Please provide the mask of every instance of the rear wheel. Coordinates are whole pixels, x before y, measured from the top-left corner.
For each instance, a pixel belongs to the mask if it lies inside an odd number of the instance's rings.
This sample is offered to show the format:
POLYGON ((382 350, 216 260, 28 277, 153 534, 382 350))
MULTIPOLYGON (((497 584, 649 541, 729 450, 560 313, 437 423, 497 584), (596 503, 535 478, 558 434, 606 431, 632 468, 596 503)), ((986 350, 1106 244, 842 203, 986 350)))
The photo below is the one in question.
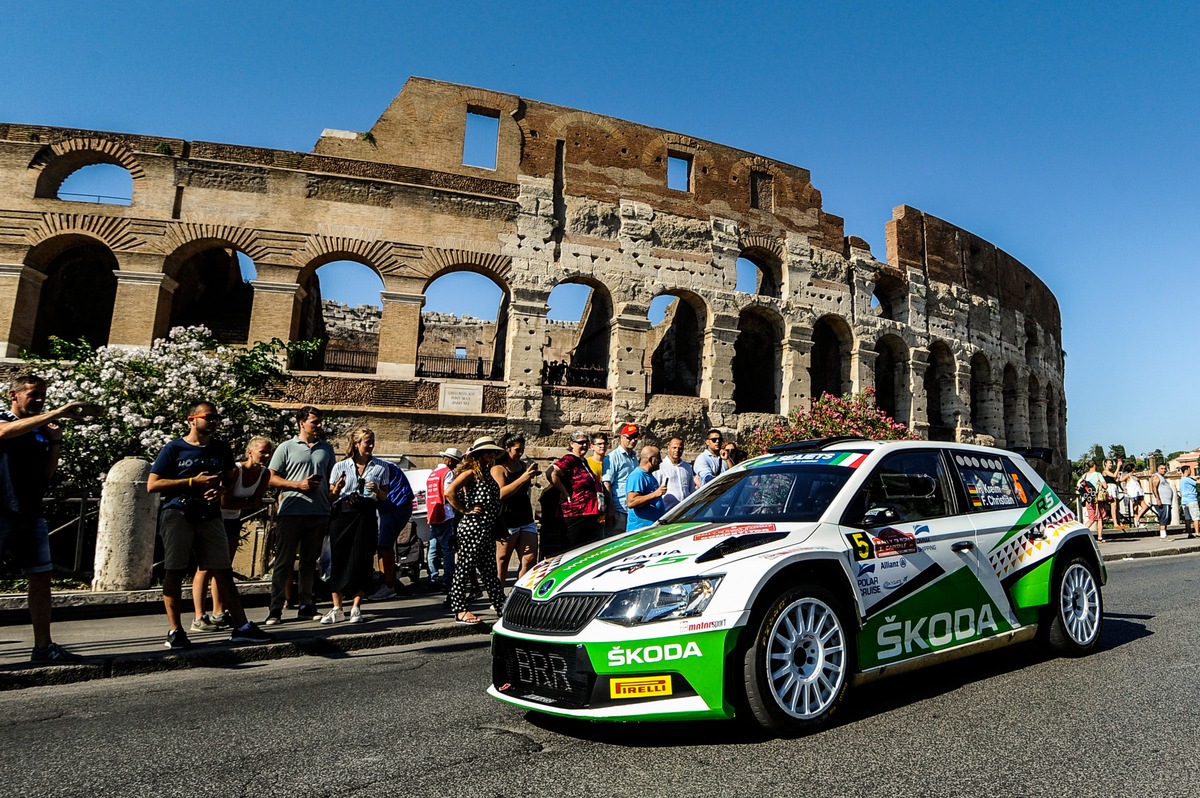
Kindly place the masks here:
POLYGON ((1071 656, 1081 656, 1091 651, 1097 644, 1102 627, 1103 613, 1103 604, 1099 581, 1093 564, 1085 557, 1077 555, 1068 559, 1056 568, 1051 605, 1046 609, 1050 615, 1046 641, 1051 650, 1060 655, 1071 656))
POLYGON ((826 589, 817 585, 803 585, 785 592, 774 599, 753 629, 755 636, 744 656, 743 678, 746 707, 756 722, 770 732, 780 734, 808 732, 822 725, 836 710, 844 698, 852 665, 853 642, 839 601, 826 589))

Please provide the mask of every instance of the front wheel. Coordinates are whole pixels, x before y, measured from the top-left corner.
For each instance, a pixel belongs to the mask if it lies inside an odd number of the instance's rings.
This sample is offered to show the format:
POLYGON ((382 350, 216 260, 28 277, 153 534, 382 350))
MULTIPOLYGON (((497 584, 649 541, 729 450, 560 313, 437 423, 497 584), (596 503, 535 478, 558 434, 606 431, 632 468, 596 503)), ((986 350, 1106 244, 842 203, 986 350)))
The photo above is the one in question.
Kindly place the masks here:
POLYGON ((1046 611, 1051 614, 1046 641, 1050 649, 1059 655, 1072 656, 1082 656, 1095 648, 1101 632, 1103 616, 1103 604, 1101 591, 1094 565, 1084 557, 1076 555, 1056 568, 1053 589, 1052 602, 1046 611))
POLYGON ((753 625, 755 637, 744 656, 743 678, 746 706, 759 725, 775 734, 810 732, 826 722, 844 699, 853 660, 853 643, 839 601, 825 588, 815 585, 803 585, 785 592, 773 600, 758 624, 753 625))

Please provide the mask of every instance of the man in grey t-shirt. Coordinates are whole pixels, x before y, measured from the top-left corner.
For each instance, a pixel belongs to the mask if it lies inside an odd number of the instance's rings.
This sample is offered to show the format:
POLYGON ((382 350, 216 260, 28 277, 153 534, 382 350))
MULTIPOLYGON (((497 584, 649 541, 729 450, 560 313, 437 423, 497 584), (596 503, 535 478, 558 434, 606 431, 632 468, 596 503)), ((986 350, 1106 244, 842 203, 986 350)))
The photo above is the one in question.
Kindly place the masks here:
POLYGON ((273 563, 270 608, 265 624, 273 625, 281 622, 285 599, 285 589, 298 549, 300 558, 298 577, 298 620, 320 620, 321 616, 316 609, 312 590, 315 567, 324 537, 328 534, 331 507, 328 481, 336 459, 333 447, 322 439, 322 415, 315 407, 305 406, 296 412, 298 436, 278 445, 270 463, 270 487, 282 489, 276 524, 278 546, 273 563))

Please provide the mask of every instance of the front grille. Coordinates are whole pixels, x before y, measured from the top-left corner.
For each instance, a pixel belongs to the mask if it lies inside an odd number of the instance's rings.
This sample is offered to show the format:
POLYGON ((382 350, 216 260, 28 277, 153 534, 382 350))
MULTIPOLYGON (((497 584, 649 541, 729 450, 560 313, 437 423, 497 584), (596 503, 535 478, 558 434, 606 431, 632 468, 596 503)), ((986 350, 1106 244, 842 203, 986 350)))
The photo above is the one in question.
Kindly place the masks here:
POLYGON ((589 705, 596 679, 585 647, 577 644, 556 644, 514 639, 499 635, 493 635, 493 686, 503 694, 563 707, 583 708, 589 705))
POLYGON ((565 594, 546 601, 533 601, 531 590, 517 589, 512 592, 505 605, 503 618, 505 626, 516 631, 557 635, 574 634, 594 618, 611 598, 611 594, 565 594))

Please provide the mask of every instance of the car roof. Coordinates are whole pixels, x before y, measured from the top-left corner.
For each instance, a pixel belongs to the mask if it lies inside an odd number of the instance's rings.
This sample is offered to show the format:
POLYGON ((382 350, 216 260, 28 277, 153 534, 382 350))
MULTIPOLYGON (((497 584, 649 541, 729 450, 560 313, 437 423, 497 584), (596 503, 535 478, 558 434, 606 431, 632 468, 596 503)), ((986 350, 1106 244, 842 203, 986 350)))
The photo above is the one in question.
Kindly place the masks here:
POLYGON ((1020 453, 1001 448, 954 442, 915 440, 881 441, 849 436, 789 442, 770 447, 768 454, 784 454, 823 451, 858 451, 866 453, 875 450, 889 450, 901 448, 947 448, 959 451, 969 451, 994 455, 999 454, 1024 459, 1020 453))

